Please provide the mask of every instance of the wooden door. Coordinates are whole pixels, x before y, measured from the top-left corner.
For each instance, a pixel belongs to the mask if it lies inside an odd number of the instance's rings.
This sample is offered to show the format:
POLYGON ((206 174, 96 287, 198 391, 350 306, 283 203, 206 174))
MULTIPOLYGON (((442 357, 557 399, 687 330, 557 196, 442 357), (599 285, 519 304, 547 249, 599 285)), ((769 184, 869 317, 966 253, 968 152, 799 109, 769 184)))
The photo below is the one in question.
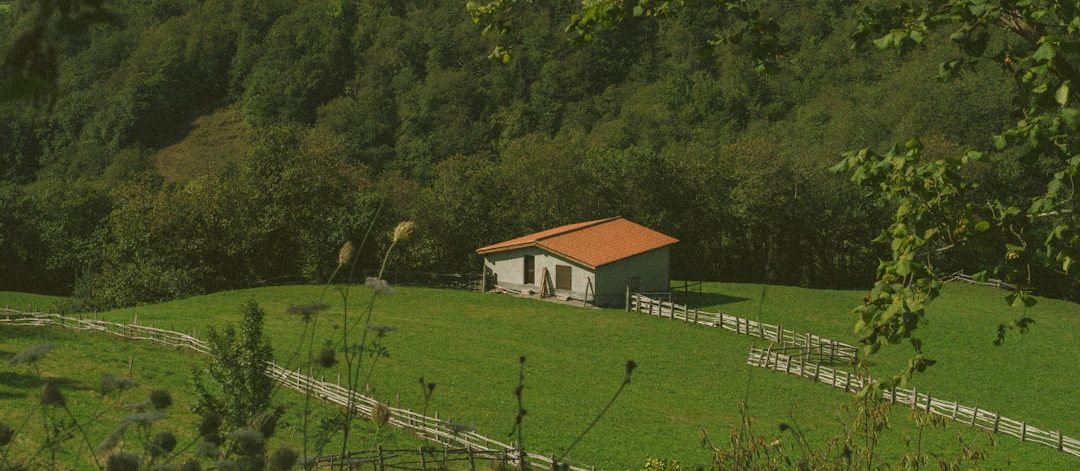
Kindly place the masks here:
POLYGON ((530 255, 524 257, 524 263, 523 284, 530 285, 535 284, 535 261, 534 256, 530 255))
POLYGON ((572 291, 572 271, 571 266, 563 265, 556 265, 555 288, 561 290, 572 291))

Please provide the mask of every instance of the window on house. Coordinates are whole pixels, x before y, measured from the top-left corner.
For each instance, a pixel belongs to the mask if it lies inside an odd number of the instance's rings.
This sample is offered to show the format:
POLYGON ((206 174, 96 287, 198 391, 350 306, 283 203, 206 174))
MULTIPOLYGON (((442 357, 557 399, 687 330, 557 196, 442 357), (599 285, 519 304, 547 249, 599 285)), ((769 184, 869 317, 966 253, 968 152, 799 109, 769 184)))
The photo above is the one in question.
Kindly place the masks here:
POLYGON ((556 289, 561 290, 572 291, 571 266, 563 265, 556 265, 556 279, 555 281, 556 289))
POLYGON ((524 266, 523 283, 529 285, 535 284, 535 263, 534 256, 529 255, 524 257, 524 266))

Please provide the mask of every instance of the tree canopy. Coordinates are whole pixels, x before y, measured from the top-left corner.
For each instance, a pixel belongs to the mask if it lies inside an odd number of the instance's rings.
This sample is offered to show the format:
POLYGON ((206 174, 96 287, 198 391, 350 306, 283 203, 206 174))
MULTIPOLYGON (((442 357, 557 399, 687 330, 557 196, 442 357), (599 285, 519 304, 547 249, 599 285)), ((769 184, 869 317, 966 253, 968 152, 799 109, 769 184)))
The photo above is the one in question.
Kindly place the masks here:
POLYGON ((675 277, 797 284, 822 287, 875 287, 862 311, 867 345, 907 338, 937 288, 936 276, 961 269, 1016 281, 1042 294, 1074 298, 1079 295, 1072 260, 1079 258, 1072 181, 1077 169, 1073 99, 1076 15, 1065 2, 922 1, 901 5, 823 0, 799 0, 792 5, 752 1, 592 1, 579 4, 517 0, 467 3, 424 2, 115 0, 76 3, 95 15, 64 31, 33 28, 58 13, 29 0, 16 2, 0 18, 3 56, 17 64, 28 43, 48 45, 37 69, 5 67, 3 80, 43 79, 45 85, 0 104, 1 238, 17 249, 1 255, 26 271, 0 273, 0 284, 15 289, 80 293, 86 306, 130 304, 289 277, 324 278, 340 241, 356 237, 379 205, 385 205, 381 224, 404 218, 418 221, 418 237, 394 266, 431 271, 477 271, 476 246, 560 224, 620 214, 680 238, 673 263, 675 277), (187 138, 195 117, 237 108, 252 138, 241 153, 225 147, 198 158, 213 160, 218 171, 165 182, 156 171, 161 150, 187 138))

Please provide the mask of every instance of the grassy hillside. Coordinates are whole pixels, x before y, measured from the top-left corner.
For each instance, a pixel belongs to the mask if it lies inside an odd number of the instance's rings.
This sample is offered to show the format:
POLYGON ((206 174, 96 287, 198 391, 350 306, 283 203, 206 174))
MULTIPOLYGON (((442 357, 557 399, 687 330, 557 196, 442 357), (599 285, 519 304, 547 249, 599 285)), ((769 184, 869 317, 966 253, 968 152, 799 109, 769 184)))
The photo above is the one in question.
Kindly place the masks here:
POLYGON ((151 158, 158 172, 166 181, 173 182, 185 181, 195 177, 215 173, 224 168, 227 163, 235 161, 241 154, 250 150, 250 130, 244 122, 243 117, 238 106, 232 105, 199 117, 191 123, 191 130, 178 142, 156 152, 151 158))
MULTIPOLYGON (((43 377, 58 381, 72 411, 81 421, 104 410, 102 418, 85 428, 96 447, 131 410, 122 405, 145 401, 152 389, 165 389, 171 393, 174 403, 166 412, 166 419, 155 424, 154 431, 169 430, 177 435, 180 450, 197 436, 199 417, 191 412, 195 402, 191 373, 206 366, 207 357, 184 350, 173 350, 146 343, 121 340, 108 336, 38 328, 5 328, 0 330, 0 421, 20 430, 11 451, 13 457, 24 458, 35 451, 44 438, 37 402, 43 383, 31 365, 10 366, 6 360, 14 354, 35 345, 50 343, 55 347, 37 366, 43 377), (105 373, 132 378, 139 385, 116 398, 101 401, 96 389, 105 373)), ((275 403, 284 406, 286 411, 269 446, 271 450, 286 445, 301 451, 303 434, 302 419, 304 396, 289 390, 277 389, 275 403)), ((58 458, 60 464, 79 463, 78 469, 96 469, 78 437, 64 445, 65 453, 58 458)), ((379 432, 379 441, 386 447, 416 449, 422 442, 410 434, 396 429, 387 428, 379 432)), ((360 421, 358 434, 351 441, 356 449, 365 449, 372 444, 374 429, 368 421, 360 421)), ((334 409, 317 401, 313 405, 312 434, 319 419, 333 417, 334 409)), ((128 435, 127 451, 140 452, 136 432, 131 430, 128 435)), ((337 453, 340 449, 340 437, 326 449, 326 453, 337 453)))
MULTIPOLYGON (((632 385, 611 412, 576 449, 571 458, 607 468, 637 467, 648 457, 674 457, 686 464, 704 463, 708 455, 697 446, 702 427, 721 441, 738 418, 737 402, 746 399, 760 429, 770 434, 780 422, 796 421, 817 441, 835 428, 841 409, 852 402, 842 393, 807 381, 744 366, 746 355, 754 340, 711 329, 615 310, 593 310, 488 294, 403 287, 392 296, 377 299, 374 322, 395 327, 384 342, 391 355, 381 361, 371 391, 386 400, 399 397, 403 405, 421 407, 419 376, 438 383, 430 409, 444 417, 475 424, 481 433, 504 439, 513 421, 518 356, 527 357, 525 438, 527 447, 552 453, 564 449, 602 406, 621 381, 624 362, 632 358, 640 364, 632 385)), ((943 362, 917 382, 917 387, 1047 428, 1080 436, 1080 417, 1060 392, 1079 388, 1077 352, 1069 342, 1080 328, 1076 305, 1045 300, 1029 312, 1040 323, 1025 337, 1010 337, 1003 347, 990 345, 995 322, 1012 314, 993 290, 950 286, 935 308, 925 337, 929 351, 943 362)), ((127 322, 137 315, 141 323, 200 332, 236 318, 236 306, 248 299, 258 300, 268 311, 267 327, 279 356, 293 349, 303 323, 284 312, 289 305, 318 301, 322 287, 292 286, 225 292, 162 304, 108 312, 107 319, 127 322)), ((731 312, 775 322, 852 342, 847 311, 863 294, 853 291, 817 291, 768 285, 762 302, 760 285, 711 284, 706 288, 714 295, 697 301, 718 303, 731 312)), ((1013 461, 1033 470, 1077 466, 1076 458, 1003 437, 986 465, 999 466, 1013 461)), ((955 448, 956 434, 971 439, 979 434, 959 425, 925 431, 923 447, 944 454, 955 448)), ((896 410, 882 450, 891 457, 904 452, 902 436, 916 433, 904 410, 896 410)), ((320 339, 337 340, 340 336, 340 308, 320 319, 320 339)), ((882 354, 878 372, 894 371, 904 351, 882 354)), ((352 306, 362 305, 371 293, 359 287, 349 301, 352 306)), ((335 294, 331 289, 325 301, 333 302, 335 294)))
POLYGON ((46 311, 52 308, 61 302, 64 298, 56 296, 43 295, 27 293, 4 291, 0 291, 0 307, 5 307, 20 310, 46 311))
MULTIPOLYGON (((947 285, 941 298, 928 308, 927 323, 916 333, 924 342, 925 354, 940 361, 914 383, 918 388, 947 399, 1001 413, 1012 418, 1028 420, 1050 430, 1061 429, 1074 435, 1080 434, 1080 417, 1074 404, 1061 398, 1071 397, 1080 385, 1076 370, 1080 362, 1080 308, 1077 304, 1051 299, 1040 299, 1036 306, 1028 310, 1009 307, 1004 299, 1006 291, 955 283, 947 285), (1036 320, 1028 334, 1008 330, 1003 346, 993 346, 998 326, 1026 315, 1036 320)), ((706 307, 752 318, 760 311, 763 319, 771 323, 782 322, 788 328, 809 327, 814 333, 856 344, 852 331, 854 318, 849 312, 866 294, 861 291, 830 291, 772 286, 766 287, 764 302, 760 302, 763 287, 750 284, 706 284, 705 291, 730 295, 732 303, 718 304, 704 296, 695 300, 706 307)), ((912 350, 907 344, 885 349, 874 357, 874 375, 884 377, 904 369, 912 350)))

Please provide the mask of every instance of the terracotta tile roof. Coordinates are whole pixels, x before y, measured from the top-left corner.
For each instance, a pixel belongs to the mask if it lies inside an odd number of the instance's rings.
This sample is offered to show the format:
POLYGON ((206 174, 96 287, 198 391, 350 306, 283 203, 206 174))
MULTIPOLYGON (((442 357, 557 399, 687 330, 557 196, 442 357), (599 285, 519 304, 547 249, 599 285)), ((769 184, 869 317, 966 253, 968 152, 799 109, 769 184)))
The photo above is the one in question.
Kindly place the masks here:
POLYGON ((609 218, 566 225, 527 235, 479 248, 477 254, 485 254, 533 246, 541 248, 593 268, 676 243, 677 239, 650 229, 621 217, 609 218))

